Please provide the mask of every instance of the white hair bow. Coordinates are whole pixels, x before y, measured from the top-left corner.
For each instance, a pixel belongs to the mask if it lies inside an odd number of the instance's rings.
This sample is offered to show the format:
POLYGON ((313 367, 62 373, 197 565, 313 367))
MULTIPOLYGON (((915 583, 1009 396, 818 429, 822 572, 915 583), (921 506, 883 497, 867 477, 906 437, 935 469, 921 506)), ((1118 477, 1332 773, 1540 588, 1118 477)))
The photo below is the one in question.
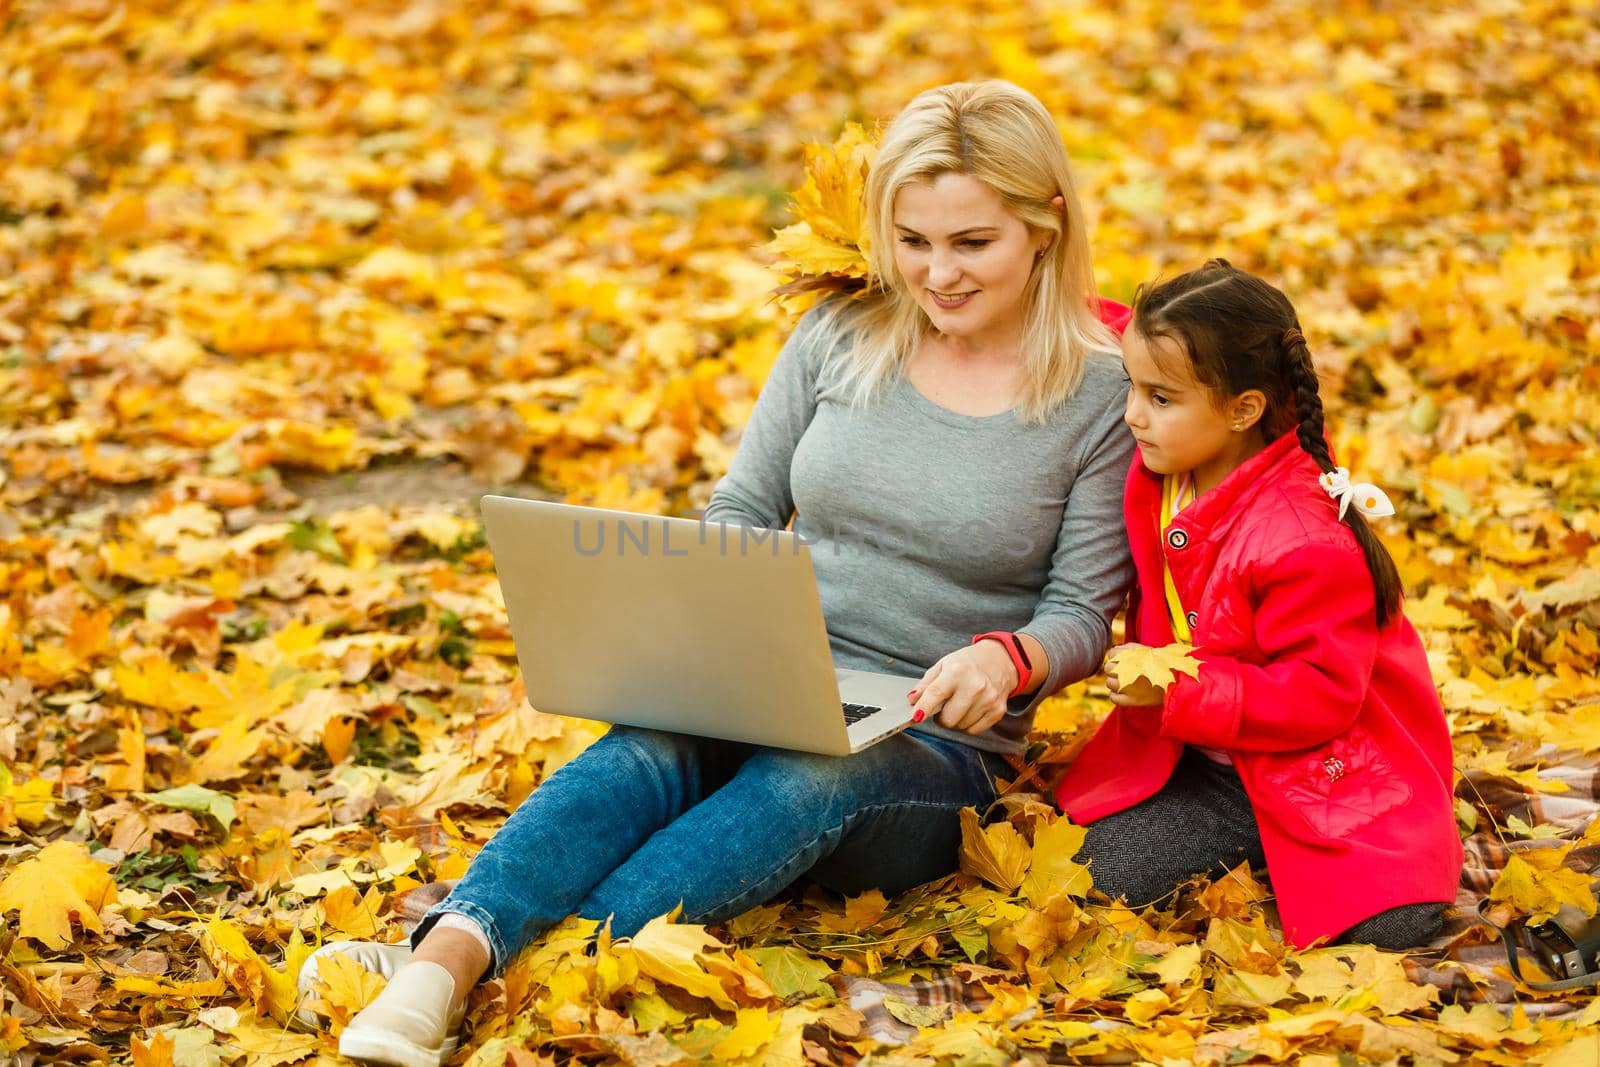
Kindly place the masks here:
POLYGON ((1360 515, 1370 519, 1395 515, 1395 509, 1384 491, 1374 484, 1363 482, 1351 484, 1348 468, 1338 467, 1320 475, 1319 482, 1326 492, 1339 503, 1339 519, 1343 519, 1352 503, 1360 515))

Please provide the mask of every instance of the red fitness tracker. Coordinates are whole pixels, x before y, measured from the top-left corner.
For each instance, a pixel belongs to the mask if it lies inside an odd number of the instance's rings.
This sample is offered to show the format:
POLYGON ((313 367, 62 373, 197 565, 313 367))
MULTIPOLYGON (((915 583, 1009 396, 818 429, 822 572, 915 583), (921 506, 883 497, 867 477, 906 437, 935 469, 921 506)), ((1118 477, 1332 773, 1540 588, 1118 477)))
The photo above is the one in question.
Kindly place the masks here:
POLYGON ((972 640, 973 645, 987 639, 997 640, 1004 647, 1018 672, 1019 680, 1016 688, 1008 695, 1008 699, 1018 696, 1025 690, 1031 680, 1033 671, 1029 658, 1018 637, 1013 632, 996 631, 975 635, 972 640))

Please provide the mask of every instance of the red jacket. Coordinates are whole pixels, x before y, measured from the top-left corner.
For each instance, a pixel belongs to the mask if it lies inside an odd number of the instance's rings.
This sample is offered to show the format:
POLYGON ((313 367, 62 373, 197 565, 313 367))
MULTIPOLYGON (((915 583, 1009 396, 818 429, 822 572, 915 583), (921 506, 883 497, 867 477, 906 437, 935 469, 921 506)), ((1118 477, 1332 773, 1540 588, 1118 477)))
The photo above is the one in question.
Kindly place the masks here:
POLYGON ((1401 614, 1380 631, 1375 626, 1372 581, 1354 534, 1337 516, 1337 505, 1318 485, 1318 468, 1291 433, 1276 441, 1178 514, 1163 543, 1158 531, 1162 480, 1136 457, 1126 485, 1125 516, 1138 579, 1129 607, 1129 640, 1157 647, 1173 641, 1162 583, 1162 555, 1168 562, 1203 665, 1197 679, 1179 675, 1160 708, 1114 709, 1058 785, 1057 802, 1075 822, 1086 823, 1131 807, 1165 785, 1186 743, 1228 752, 1254 809, 1286 936, 1297 947, 1335 936, 1382 910, 1403 904, 1454 901, 1463 860, 1452 804, 1452 751, 1448 730, 1418 633, 1401 614))
POLYGON ((1096 313, 1102 324, 1106 326, 1119 338, 1123 335, 1132 318, 1133 312, 1131 307, 1109 298, 1096 296, 1094 300, 1096 313))

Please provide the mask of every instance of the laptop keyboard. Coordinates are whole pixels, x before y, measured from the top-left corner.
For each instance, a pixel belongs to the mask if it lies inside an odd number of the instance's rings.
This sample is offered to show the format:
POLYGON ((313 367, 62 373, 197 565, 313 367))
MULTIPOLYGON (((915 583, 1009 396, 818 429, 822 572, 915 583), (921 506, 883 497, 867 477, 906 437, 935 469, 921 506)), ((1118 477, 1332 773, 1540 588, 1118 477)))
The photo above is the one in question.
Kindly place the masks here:
POLYGON ((861 721, 869 716, 882 710, 880 707, 843 702, 842 708, 847 726, 861 721))

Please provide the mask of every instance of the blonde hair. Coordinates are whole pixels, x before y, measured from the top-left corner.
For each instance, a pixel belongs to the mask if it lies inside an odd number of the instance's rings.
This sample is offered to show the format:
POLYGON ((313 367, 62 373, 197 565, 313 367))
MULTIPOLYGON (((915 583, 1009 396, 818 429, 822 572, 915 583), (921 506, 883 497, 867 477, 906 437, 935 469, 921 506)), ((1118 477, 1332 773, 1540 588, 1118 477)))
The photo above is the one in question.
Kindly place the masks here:
POLYGON ((1092 302, 1095 290, 1084 215, 1072 181, 1067 154, 1052 116, 1034 96, 1010 82, 994 81, 949 84, 918 94, 886 128, 867 180, 865 207, 868 264, 877 286, 872 294, 837 305, 835 326, 854 333, 840 383, 855 406, 864 406, 907 361, 930 325, 895 263, 894 201, 901 187, 951 173, 970 175, 999 194, 1006 209, 1033 230, 1056 235, 1034 267, 1024 292, 1025 322, 1022 340, 1025 388, 1019 407, 1022 421, 1035 424, 1046 419, 1077 390, 1090 349, 1116 349, 1116 341, 1100 321, 1092 302), (1059 212, 1051 201, 1061 196, 1065 205, 1059 212))

